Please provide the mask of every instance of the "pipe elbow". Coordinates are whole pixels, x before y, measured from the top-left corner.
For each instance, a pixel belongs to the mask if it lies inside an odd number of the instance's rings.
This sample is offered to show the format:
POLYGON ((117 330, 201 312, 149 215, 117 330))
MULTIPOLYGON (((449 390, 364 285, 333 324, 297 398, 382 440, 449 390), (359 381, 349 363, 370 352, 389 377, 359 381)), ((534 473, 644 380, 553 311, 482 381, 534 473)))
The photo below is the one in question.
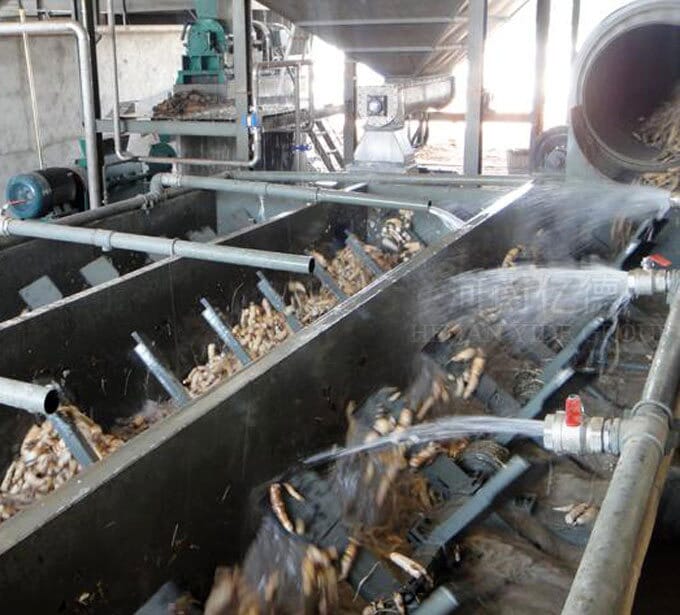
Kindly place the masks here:
POLYGON ((149 189, 149 193, 153 198, 158 199, 164 194, 165 188, 176 187, 181 187, 181 181, 180 176, 168 173, 158 173, 151 178, 149 189))

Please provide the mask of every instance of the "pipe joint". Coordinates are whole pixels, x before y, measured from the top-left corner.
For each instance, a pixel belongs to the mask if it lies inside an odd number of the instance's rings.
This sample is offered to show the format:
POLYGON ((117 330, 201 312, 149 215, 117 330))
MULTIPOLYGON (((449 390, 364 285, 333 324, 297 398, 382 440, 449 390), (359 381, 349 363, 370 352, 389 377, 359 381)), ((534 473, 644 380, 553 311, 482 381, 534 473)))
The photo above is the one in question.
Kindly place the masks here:
POLYGON ((661 412, 667 417, 669 425, 673 422, 674 418, 672 409, 667 405, 657 400, 641 400, 635 404, 631 411, 631 416, 636 416, 645 413, 652 413, 657 414, 661 412))
POLYGON ((671 423, 665 409, 661 411, 655 403, 642 402, 637 405, 633 415, 628 418, 592 417, 584 417, 579 425, 570 424, 566 413, 561 411, 548 415, 544 420, 544 447, 558 454, 573 454, 577 455, 596 454, 620 455, 625 446, 634 441, 649 440, 663 457, 666 453, 671 423))
POLYGON ((621 443, 621 449, 630 441, 642 438, 650 440, 659 451, 662 456, 666 454, 668 444, 670 440, 669 436, 673 423, 673 415, 670 409, 661 402, 642 400, 632 409, 630 418, 624 420, 622 424, 621 443))
POLYGON ((631 293, 636 296, 650 296, 658 294, 663 294, 670 298, 677 292, 680 287, 680 270, 671 269, 661 270, 652 270, 636 269, 628 272, 628 288, 631 293))
POLYGON ((544 418, 544 447, 558 454, 620 454, 620 433, 622 420, 618 418, 590 417, 584 417, 579 425, 569 425, 565 411, 559 411, 544 418))
POLYGON ((166 188, 176 188, 181 186, 181 176, 179 173, 175 174, 169 173, 157 173, 152 178, 149 187, 149 195, 154 199, 159 199, 164 193, 166 188))

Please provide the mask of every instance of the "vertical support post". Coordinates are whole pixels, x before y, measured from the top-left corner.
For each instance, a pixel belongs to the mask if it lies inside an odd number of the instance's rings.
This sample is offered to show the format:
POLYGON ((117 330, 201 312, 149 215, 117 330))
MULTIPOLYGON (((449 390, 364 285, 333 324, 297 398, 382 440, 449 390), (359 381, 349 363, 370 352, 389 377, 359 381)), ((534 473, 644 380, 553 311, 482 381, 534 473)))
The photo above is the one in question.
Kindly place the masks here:
POLYGON ((301 66, 299 65, 292 69, 294 76, 294 89, 295 111, 294 148, 295 170, 299 172, 302 170, 302 134, 301 123, 302 125, 301 106, 301 86, 300 82, 301 78, 301 66))
POLYGON ((572 66, 576 58, 577 54, 578 37, 580 22, 580 16, 581 0, 572 0, 572 10, 571 33, 571 60, 572 66))
POLYGON ((343 155, 345 168, 354 161, 354 152, 356 148, 357 134, 356 136, 357 95, 356 72, 356 62, 346 59, 344 69, 344 118, 343 141, 344 146, 343 155))
POLYGON ((545 83, 547 47, 550 22, 551 0, 537 0, 536 11, 536 40, 534 96, 532 129, 530 143, 532 149, 535 142, 542 133, 544 129, 545 83))
POLYGON ((251 0, 232 0, 232 21, 234 52, 234 83, 235 89, 234 93, 236 112, 236 120, 241 129, 237 132, 236 143, 236 160, 248 160, 250 156, 249 131, 244 120, 250 111, 252 88, 251 46, 250 38, 251 24, 251 0))
POLYGON ((467 91, 464 167, 464 174, 473 176, 481 174, 482 168, 482 145, 483 95, 484 55, 487 28, 488 0, 477 0, 469 3, 468 14, 469 23, 468 28, 468 57, 469 67, 467 91))
MULTIPOLYGON (((101 118, 101 103, 99 83, 97 52, 96 40, 97 41, 95 26, 98 20, 99 2, 92 0, 81 0, 81 7, 79 11, 79 20, 87 32, 89 38, 91 65, 91 71, 93 86, 94 112, 96 118, 101 118)), ((105 177, 104 159, 103 136, 101 132, 97 131, 96 141, 97 157, 99 164, 98 175, 102 178, 101 182, 103 202, 106 204, 108 201, 105 177)))

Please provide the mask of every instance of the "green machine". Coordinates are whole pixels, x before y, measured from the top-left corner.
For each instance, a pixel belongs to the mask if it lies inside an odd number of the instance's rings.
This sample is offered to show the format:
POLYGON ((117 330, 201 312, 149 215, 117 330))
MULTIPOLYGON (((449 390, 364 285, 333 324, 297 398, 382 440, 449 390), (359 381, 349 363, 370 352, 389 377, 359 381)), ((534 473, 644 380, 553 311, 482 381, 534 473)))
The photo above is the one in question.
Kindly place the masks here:
POLYGON ((182 70, 178 71, 177 86, 226 85, 226 78, 224 57, 228 50, 227 31, 227 24, 230 18, 230 3, 226 0, 195 0, 196 12, 196 21, 188 26, 185 36, 185 54, 182 59, 182 70))

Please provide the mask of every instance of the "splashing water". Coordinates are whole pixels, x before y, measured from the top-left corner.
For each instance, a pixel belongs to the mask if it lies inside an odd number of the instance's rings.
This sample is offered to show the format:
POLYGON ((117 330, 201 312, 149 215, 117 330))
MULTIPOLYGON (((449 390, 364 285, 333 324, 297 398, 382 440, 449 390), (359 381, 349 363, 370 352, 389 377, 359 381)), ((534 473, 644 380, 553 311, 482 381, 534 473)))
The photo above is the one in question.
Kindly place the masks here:
POLYGON ((500 342, 508 332, 521 339, 545 339, 557 331, 567 331, 599 314, 623 307, 629 299, 628 273, 608 267, 593 267, 578 269, 560 267, 548 268, 537 268, 533 266, 520 266, 513 268, 464 272, 421 291, 417 299, 422 321, 432 325, 436 331, 452 320, 462 328, 465 336, 471 343, 484 344, 500 342))
POLYGON ((368 442, 341 448, 336 447, 316 454, 304 460, 304 464, 310 466, 322 464, 362 453, 373 452, 388 447, 403 445, 414 446, 426 444, 432 441, 443 441, 457 439, 469 435, 492 434, 517 434, 529 438, 540 438, 543 434, 543 421, 539 420, 494 417, 490 416, 456 416, 441 418, 431 422, 415 425, 368 442))
POLYGON ((531 248, 538 258, 545 263, 581 258, 585 254, 598 253, 608 259, 614 255, 609 251, 612 247, 617 252, 621 247, 616 240, 615 220, 631 220, 631 227, 648 218, 664 216, 670 206, 669 193, 655 188, 640 186, 619 185, 614 183, 569 182, 536 185, 525 195, 519 199, 515 207, 517 214, 511 233, 513 240, 531 248))
POLYGON ((435 206, 431 206, 429 210, 431 214, 438 218, 438 219, 448 231, 454 231, 460 228, 464 225, 464 222, 451 213, 445 210, 435 206))

